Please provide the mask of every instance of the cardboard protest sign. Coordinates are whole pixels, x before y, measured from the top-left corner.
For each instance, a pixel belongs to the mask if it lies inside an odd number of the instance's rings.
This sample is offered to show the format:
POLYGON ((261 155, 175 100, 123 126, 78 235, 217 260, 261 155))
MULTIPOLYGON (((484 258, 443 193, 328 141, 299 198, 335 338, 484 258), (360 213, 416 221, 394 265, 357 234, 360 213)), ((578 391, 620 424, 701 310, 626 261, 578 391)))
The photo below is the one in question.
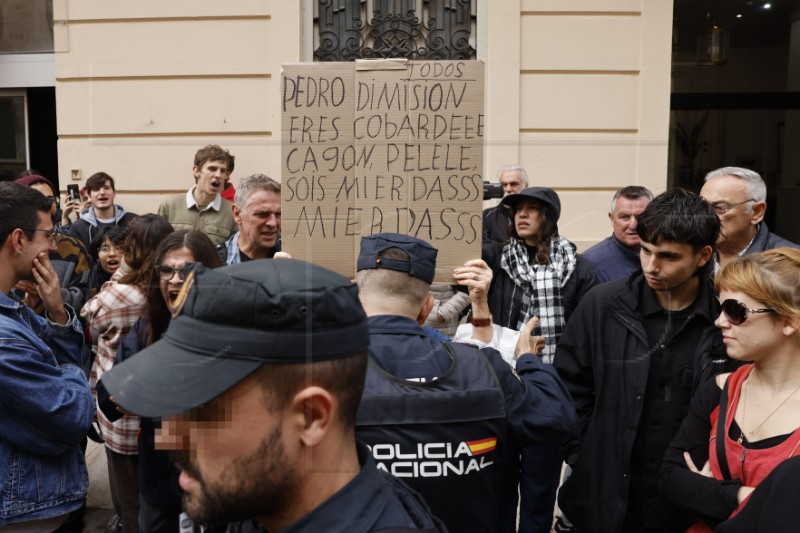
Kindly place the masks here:
POLYGON ((282 77, 282 247, 295 258, 322 265, 349 277, 354 277, 360 236, 383 232, 404 233, 423 239, 438 249, 436 281, 452 283, 452 268, 481 255, 484 112, 484 63, 475 61, 445 61, 369 60, 343 63, 311 63, 283 65, 282 77))

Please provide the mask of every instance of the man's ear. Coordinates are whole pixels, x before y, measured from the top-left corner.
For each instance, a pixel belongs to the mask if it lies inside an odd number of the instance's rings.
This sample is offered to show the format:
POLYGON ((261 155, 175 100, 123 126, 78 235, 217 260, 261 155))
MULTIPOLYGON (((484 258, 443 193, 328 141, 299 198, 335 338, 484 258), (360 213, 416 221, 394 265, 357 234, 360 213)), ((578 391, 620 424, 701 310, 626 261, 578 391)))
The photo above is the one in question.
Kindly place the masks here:
POLYGON ((323 442, 325 438, 332 429, 336 418, 339 405, 335 398, 324 388, 317 386, 308 386, 299 390, 291 400, 289 415, 295 431, 299 439, 306 447, 311 448, 316 446, 323 442))
POLYGON ((199 180, 201 168, 197 166, 193 166, 193 174, 196 182, 199 180))
POLYGON ((765 201, 759 201, 752 204, 752 209, 750 215, 750 220, 752 225, 756 225, 761 223, 765 215, 766 210, 767 206, 765 201))
POLYGON ((704 267, 711 259, 713 255, 713 249, 710 245, 706 245, 699 250, 697 264, 697 269, 704 267))
POLYGON ((433 307, 434 303, 434 299, 432 295, 428 293, 423 301, 417 320, 418 324, 423 325, 425 322, 433 307))
POLYGON ((24 243, 23 237, 25 237, 25 234, 23 230, 19 228, 15 228, 7 237, 3 247, 8 247, 9 253, 12 255, 18 255, 16 254, 23 249, 24 243))
POLYGON ((613 227, 614 219, 614 214, 611 212, 609 212, 608 215, 609 220, 612 224, 612 228, 613 227))
POLYGON ((238 205, 234 204, 232 204, 232 215, 237 225, 241 225, 242 224, 241 215, 241 209, 238 205))

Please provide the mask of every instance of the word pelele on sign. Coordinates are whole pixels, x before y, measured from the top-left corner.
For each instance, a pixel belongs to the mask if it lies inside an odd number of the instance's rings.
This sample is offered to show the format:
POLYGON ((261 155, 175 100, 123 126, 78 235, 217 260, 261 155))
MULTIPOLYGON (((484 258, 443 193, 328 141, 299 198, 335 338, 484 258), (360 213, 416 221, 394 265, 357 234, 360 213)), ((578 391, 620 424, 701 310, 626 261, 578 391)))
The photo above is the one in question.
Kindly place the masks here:
POLYGON ((484 134, 483 91, 484 84, 483 63, 472 61, 431 61, 379 60, 350 63, 319 63, 284 65, 282 76, 282 156, 283 160, 282 229, 283 247, 297 258, 321 264, 348 276, 354 276, 360 236, 382 232, 396 232, 420 237, 439 249, 436 281, 450 282, 452 268, 480 256, 484 134))

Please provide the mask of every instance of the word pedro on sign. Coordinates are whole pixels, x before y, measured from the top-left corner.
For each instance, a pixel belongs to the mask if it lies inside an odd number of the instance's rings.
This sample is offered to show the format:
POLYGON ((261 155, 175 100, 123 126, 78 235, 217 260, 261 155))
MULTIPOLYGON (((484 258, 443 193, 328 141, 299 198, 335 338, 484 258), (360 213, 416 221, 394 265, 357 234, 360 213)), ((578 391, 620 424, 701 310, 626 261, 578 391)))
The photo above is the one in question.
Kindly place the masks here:
POLYGON ((312 63, 284 65, 282 75, 282 245, 293 257, 321 264, 349 277, 354 277, 360 236, 383 232, 403 233, 422 238, 438 248, 436 281, 452 282, 452 269, 480 256, 484 134, 485 124, 483 109, 484 63, 473 61, 442 61, 370 60, 351 63, 312 63))

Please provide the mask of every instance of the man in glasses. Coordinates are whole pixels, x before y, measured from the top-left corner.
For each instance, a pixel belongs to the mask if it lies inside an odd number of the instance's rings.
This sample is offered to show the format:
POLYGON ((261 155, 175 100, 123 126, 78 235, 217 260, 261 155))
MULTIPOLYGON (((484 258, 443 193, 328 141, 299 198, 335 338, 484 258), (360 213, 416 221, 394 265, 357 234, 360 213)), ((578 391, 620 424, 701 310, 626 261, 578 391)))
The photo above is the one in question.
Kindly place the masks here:
POLYGON ((766 210, 766 185, 758 173, 748 169, 736 167, 724 167, 708 173, 700 193, 711 204, 719 218, 722 226, 717 246, 717 262, 721 265, 737 257, 784 246, 798 248, 799 246, 770 232, 763 220, 766 210))
POLYGON ((581 427, 581 437, 565 450, 574 473, 564 484, 559 495, 560 508, 581 533, 659 533, 687 530, 692 518, 666 502, 657 489, 657 477, 662 458, 688 410, 692 394, 703 381, 729 367, 719 330, 713 324, 720 310, 709 276, 720 223, 711 205, 697 195, 680 189, 658 195, 639 216, 636 229, 640 240, 640 261, 642 269, 629 277, 597 286, 582 299, 566 326, 556 350, 554 365, 573 396, 581 427))
MULTIPOLYGON (((57 275, 62 291, 62 300, 78 312, 86 301, 87 287, 85 275, 91 266, 90 255, 87 248, 81 240, 60 230, 54 237, 54 248, 49 255, 50 262, 57 275)), ((56 227, 59 217, 57 209, 58 191, 50 180, 40 175, 32 174, 16 180, 16 182, 36 190, 46 197, 50 205, 51 220, 56 227)), ((15 289, 25 294, 25 302, 41 316, 45 309, 33 282, 21 281, 15 289)))
POLYGON ((48 256, 55 248, 49 200, 38 192, 19 184, 0 182, 0 464, 6 465, 0 471, 0 529, 32 531, 53 531, 66 521, 68 515, 83 506, 88 486, 88 476, 80 444, 91 424, 94 413, 94 401, 81 365, 83 334, 74 309, 63 303, 59 282, 48 256), (38 316, 10 294, 13 287, 22 280, 35 283, 46 312, 44 317, 38 316))

